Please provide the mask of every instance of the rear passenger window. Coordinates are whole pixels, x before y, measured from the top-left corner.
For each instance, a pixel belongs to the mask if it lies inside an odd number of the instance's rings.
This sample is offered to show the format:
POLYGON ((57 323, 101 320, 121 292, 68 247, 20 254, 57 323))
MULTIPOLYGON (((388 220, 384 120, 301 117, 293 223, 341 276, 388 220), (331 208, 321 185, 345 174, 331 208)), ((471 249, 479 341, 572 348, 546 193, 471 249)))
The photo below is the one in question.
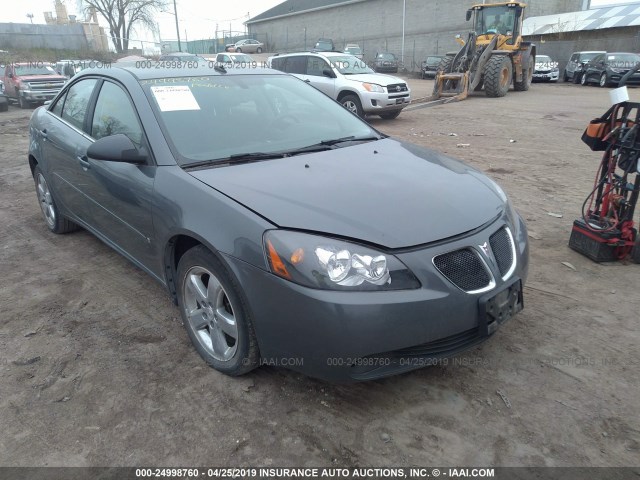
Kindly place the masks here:
POLYGON ((307 56, 294 56, 286 58, 285 70, 287 73, 298 74, 305 74, 306 72, 307 60, 307 56))
POLYGON ((318 57, 310 56, 309 55, 307 63, 307 74, 313 76, 323 76, 323 69, 330 69, 329 64, 323 59, 318 57))
POLYGON ((119 134, 124 134, 135 144, 139 147, 142 142, 142 130, 134 109, 127 95, 122 88, 110 82, 104 82, 97 99, 91 130, 91 136, 97 140, 104 137, 119 134))
POLYGON ((82 80, 75 84, 68 90, 62 111, 62 118, 78 129, 82 130, 90 98, 97 81, 96 79, 82 80))

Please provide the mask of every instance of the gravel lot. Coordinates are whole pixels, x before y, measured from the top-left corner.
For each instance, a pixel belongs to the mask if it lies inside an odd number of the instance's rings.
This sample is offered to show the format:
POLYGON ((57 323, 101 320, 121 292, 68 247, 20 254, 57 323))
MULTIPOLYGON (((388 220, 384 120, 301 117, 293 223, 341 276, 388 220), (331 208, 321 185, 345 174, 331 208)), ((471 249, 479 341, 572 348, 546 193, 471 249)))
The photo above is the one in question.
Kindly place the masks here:
MULTIPOLYGON (((592 185, 599 157, 580 142, 587 121, 607 110, 609 90, 562 84, 535 84, 530 91, 492 100, 478 93, 463 102, 405 111, 396 121, 370 120, 373 125, 388 134, 465 159, 501 183, 529 224, 531 240, 531 272, 525 292, 525 310, 481 346, 456 358, 455 362, 380 381, 344 386, 329 385, 282 369, 263 367, 242 378, 228 378, 205 366, 189 342, 176 309, 161 286, 85 231, 59 237, 49 233, 41 217, 27 161, 29 112, 14 107, 0 115, 0 239, 0 465, 97 466, 125 465, 312 466, 455 465, 518 466, 636 466, 640 457, 638 281, 640 266, 631 264, 598 265, 567 248, 571 225, 592 185)), ((429 94, 433 82, 411 79, 414 98, 429 94)), ((640 90, 631 90, 632 99, 640 102, 640 90)), ((465 194, 452 188, 451 196, 465 194)))

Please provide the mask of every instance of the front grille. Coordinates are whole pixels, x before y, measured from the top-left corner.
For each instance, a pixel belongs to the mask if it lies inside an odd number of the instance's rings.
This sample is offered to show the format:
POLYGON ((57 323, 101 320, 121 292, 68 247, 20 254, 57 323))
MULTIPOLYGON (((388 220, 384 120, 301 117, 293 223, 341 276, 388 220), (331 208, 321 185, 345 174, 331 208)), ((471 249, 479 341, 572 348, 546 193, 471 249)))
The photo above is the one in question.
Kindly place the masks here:
POLYGON ((470 249, 463 249, 436 256, 433 261, 436 267, 446 278, 463 291, 469 292, 483 289, 491 284, 492 279, 484 264, 477 253, 470 249))
POLYGON ((36 81, 28 82, 30 89, 34 91, 43 90, 60 90, 64 86, 65 82, 63 81, 53 80, 55 81, 36 81))
POLYGON ((509 272, 514 262, 512 238, 507 231, 506 228, 502 228, 491 236, 489 241, 500 272, 503 277, 509 272))
POLYGON ((408 86, 404 83, 400 83, 402 84, 392 84, 387 86, 387 91, 391 94, 396 93, 407 92, 408 90, 408 86))
POLYGON ((469 330, 434 341, 424 344, 395 351, 390 352, 392 356, 401 357, 415 356, 428 357, 440 357, 453 354, 476 341, 480 335, 477 327, 469 330))

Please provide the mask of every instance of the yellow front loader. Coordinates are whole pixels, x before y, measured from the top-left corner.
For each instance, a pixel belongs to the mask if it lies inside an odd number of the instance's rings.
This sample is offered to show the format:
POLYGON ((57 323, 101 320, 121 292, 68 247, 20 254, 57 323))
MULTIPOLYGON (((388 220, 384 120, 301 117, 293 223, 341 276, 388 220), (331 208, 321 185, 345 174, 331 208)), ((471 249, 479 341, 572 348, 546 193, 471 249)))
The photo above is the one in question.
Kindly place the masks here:
POLYGON ((522 38, 522 24, 526 5, 519 2, 476 4, 466 12, 466 21, 473 20, 473 29, 469 32, 467 40, 463 41, 458 37, 462 47, 457 53, 447 54, 440 63, 435 79, 432 100, 449 97, 448 101, 457 101, 466 98, 470 90, 478 91, 484 86, 487 97, 503 97, 512 83, 515 91, 525 91, 529 89, 535 64, 536 47, 530 42, 525 42, 522 38))

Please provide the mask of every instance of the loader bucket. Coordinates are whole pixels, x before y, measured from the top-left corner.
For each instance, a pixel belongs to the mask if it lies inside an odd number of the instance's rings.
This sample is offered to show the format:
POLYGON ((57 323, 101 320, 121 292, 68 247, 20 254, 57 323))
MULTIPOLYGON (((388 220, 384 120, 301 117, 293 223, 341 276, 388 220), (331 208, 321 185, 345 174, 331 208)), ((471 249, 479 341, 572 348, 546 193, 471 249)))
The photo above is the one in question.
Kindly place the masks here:
POLYGON ((430 100, 436 100, 443 97, 450 97, 444 102, 457 101, 463 100, 468 96, 469 86, 469 72, 461 73, 451 73, 437 72, 435 80, 433 93, 430 100))

